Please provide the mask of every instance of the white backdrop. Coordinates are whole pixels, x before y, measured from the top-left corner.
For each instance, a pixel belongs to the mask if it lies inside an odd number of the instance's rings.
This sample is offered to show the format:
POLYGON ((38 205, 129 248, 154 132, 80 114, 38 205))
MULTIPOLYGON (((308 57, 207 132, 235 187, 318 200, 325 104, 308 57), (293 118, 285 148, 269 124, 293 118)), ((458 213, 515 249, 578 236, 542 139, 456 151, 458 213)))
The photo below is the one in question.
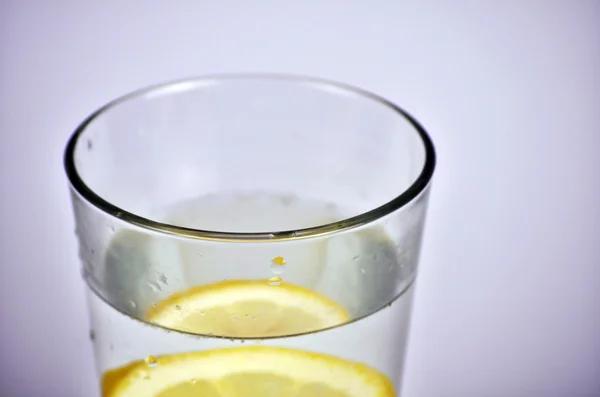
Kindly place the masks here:
POLYGON ((405 395, 409 397, 499 396, 524 397, 600 396, 600 86, 600 2, 592 0, 318 1, 130 1, 0 0, 0 389, 3 396, 70 397, 95 396, 95 378, 66 181, 61 165, 63 145, 71 131, 87 114, 114 97, 141 86, 185 76, 219 72, 259 71, 310 74, 358 85, 393 99, 421 120, 437 144, 439 163, 430 205, 406 376, 405 395))

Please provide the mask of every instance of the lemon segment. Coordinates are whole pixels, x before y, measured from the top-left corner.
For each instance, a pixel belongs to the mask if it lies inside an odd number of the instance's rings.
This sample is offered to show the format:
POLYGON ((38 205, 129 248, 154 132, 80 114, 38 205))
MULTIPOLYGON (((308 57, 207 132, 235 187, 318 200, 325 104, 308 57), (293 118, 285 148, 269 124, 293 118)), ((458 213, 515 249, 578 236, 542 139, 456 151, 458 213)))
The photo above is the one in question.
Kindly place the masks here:
POLYGON ((287 348, 260 346, 250 346, 220 349, 158 357, 156 366, 150 368, 142 361, 131 364, 124 368, 108 372, 104 377, 103 392, 105 397, 190 397, 194 396, 213 397, 389 397, 395 396, 393 386, 386 376, 365 365, 326 355, 287 348))
POLYGON ((346 309, 328 298, 303 287, 283 282, 278 285, 271 285, 268 281, 257 280, 253 281, 226 281, 194 288, 173 295, 157 304, 147 312, 146 317, 148 321, 167 328, 197 334, 212 335, 236 338, 261 338, 299 334, 329 328, 349 321, 350 317, 346 309))

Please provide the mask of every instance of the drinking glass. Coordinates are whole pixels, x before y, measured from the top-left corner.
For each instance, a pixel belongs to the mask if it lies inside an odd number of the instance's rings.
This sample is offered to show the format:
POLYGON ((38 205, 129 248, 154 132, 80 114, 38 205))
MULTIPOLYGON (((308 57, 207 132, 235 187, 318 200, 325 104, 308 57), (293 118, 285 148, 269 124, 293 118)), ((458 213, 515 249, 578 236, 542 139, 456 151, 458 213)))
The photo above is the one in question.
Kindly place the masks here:
MULTIPOLYGON (((307 77, 253 74, 199 77, 146 88, 113 101, 89 116, 76 130, 67 144, 64 161, 70 187, 83 276, 85 280, 100 393, 105 397, 135 395, 117 385, 134 372, 153 387, 137 395, 157 396, 175 381, 163 372, 186 357, 201 357, 211 365, 189 364, 188 369, 175 371, 180 382, 203 383, 208 370, 219 366, 209 353, 223 351, 290 353, 294 357, 316 357, 359 366, 387 378, 389 388, 371 395, 391 396, 400 393, 411 307, 430 184, 435 165, 433 143, 419 123, 399 107, 369 92, 342 84, 307 77), (236 285, 255 285, 258 291, 299 291, 293 299, 335 302, 348 316, 317 325, 299 324, 301 332, 268 332, 269 318, 277 317, 279 300, 253 309, 252 319, 243 319, 248 313, 234 313, 222 332, 205 331, 224 318, 198 309, 198 305, 186 312, 186 302, 207 300, 187 291, 219 290, 219 299, 232 295, 224 290, 236 285), (206 316, 198 329, 177 326, 176 310, 188 316, 206 316), (175 298, 180 300, 162 320, 150 316, 175 298), (254 333, 235 332, 237 321, 255 324, 254 333)), ((346 372, 309 371, 310 360, 285 372, 292 378, 320 375, 315 384, 339 383, 346 372)), ((354 377, 348 375, 338 392, 351 394, 354 377)), ((260 356, 252 356, 253 365, 262 366, 260 356)), ((289 395, 308 395, 310 387, 289 395)), ((234 295, 246 287, 231 290, 234 295)))

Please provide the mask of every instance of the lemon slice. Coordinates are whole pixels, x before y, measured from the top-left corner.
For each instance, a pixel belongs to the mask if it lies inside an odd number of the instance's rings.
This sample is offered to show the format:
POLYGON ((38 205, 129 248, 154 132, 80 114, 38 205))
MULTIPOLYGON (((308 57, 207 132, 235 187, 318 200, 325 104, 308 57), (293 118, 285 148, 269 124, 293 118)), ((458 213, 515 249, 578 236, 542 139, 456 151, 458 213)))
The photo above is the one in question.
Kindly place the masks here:
POLYGON ((395 395, 393 386, 387 377, 365 365, 326 355, 285 348, 260 346, 250 346, 210 350, 196 353, 180 354, 160 357, 154 360, 152 369, 144 362, 137 362, 106 374, 103 381, 103 392, 105 397, 190 397, 195 396, 212 397, 391 397, 395 395))
POLYGON ((349 320, 349 314, 343 307, 326 297, 303 287, 283 282, 278 285, 271 285, 266 281, 226 281, 190 289, 173 295, 153 306, 146 316, 148 321, 167 328, 193 333, 238 338, 260 338, 298 334, 320 330, 342 324, 349 320))

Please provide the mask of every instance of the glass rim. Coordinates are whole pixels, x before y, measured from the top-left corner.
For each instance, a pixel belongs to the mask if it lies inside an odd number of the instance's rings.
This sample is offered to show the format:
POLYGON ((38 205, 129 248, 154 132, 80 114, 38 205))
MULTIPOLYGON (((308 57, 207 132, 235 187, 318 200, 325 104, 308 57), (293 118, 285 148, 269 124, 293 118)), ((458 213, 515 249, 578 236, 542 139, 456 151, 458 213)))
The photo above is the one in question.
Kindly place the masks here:
POLYGON ((347 84, 325 79, 299 75, 263 73, 238 73, 209 75, 181 79, 153 85, 130 92, 109 102, 95 111, 78 125, 67 141, 63 161, 67 177, 73 189, 89 203, 104 213, 130 224, 151 231, 182 238, 199 240, 233 242, 268 242, 287 240, 297 240, 328 235, 356 228, 371 223, 396 211, 414 201, 429 185, 435 169, 436 155, 432 140, 420 123, 405 110, 383 97, 363 89, 347 84), (375 208, 351 217, 335 222, 292 230, 256 232, 234 232, 205 230, 185 227, 156 221, 125 210, 105 200, 88 187, 79 174, 75 165, 75 151, 80 137, 95 120, 119 105, 133 100, 166 94, 172 95, 180 91, 205 87, 224 82, 231 82, 237 80, 250 80, 281 81, 293 84, 309 84, 366 99, 388 108, 411 125, 423 144, 425 155, 424 164, 418 176, 410 186, 391 200, 375 208))

